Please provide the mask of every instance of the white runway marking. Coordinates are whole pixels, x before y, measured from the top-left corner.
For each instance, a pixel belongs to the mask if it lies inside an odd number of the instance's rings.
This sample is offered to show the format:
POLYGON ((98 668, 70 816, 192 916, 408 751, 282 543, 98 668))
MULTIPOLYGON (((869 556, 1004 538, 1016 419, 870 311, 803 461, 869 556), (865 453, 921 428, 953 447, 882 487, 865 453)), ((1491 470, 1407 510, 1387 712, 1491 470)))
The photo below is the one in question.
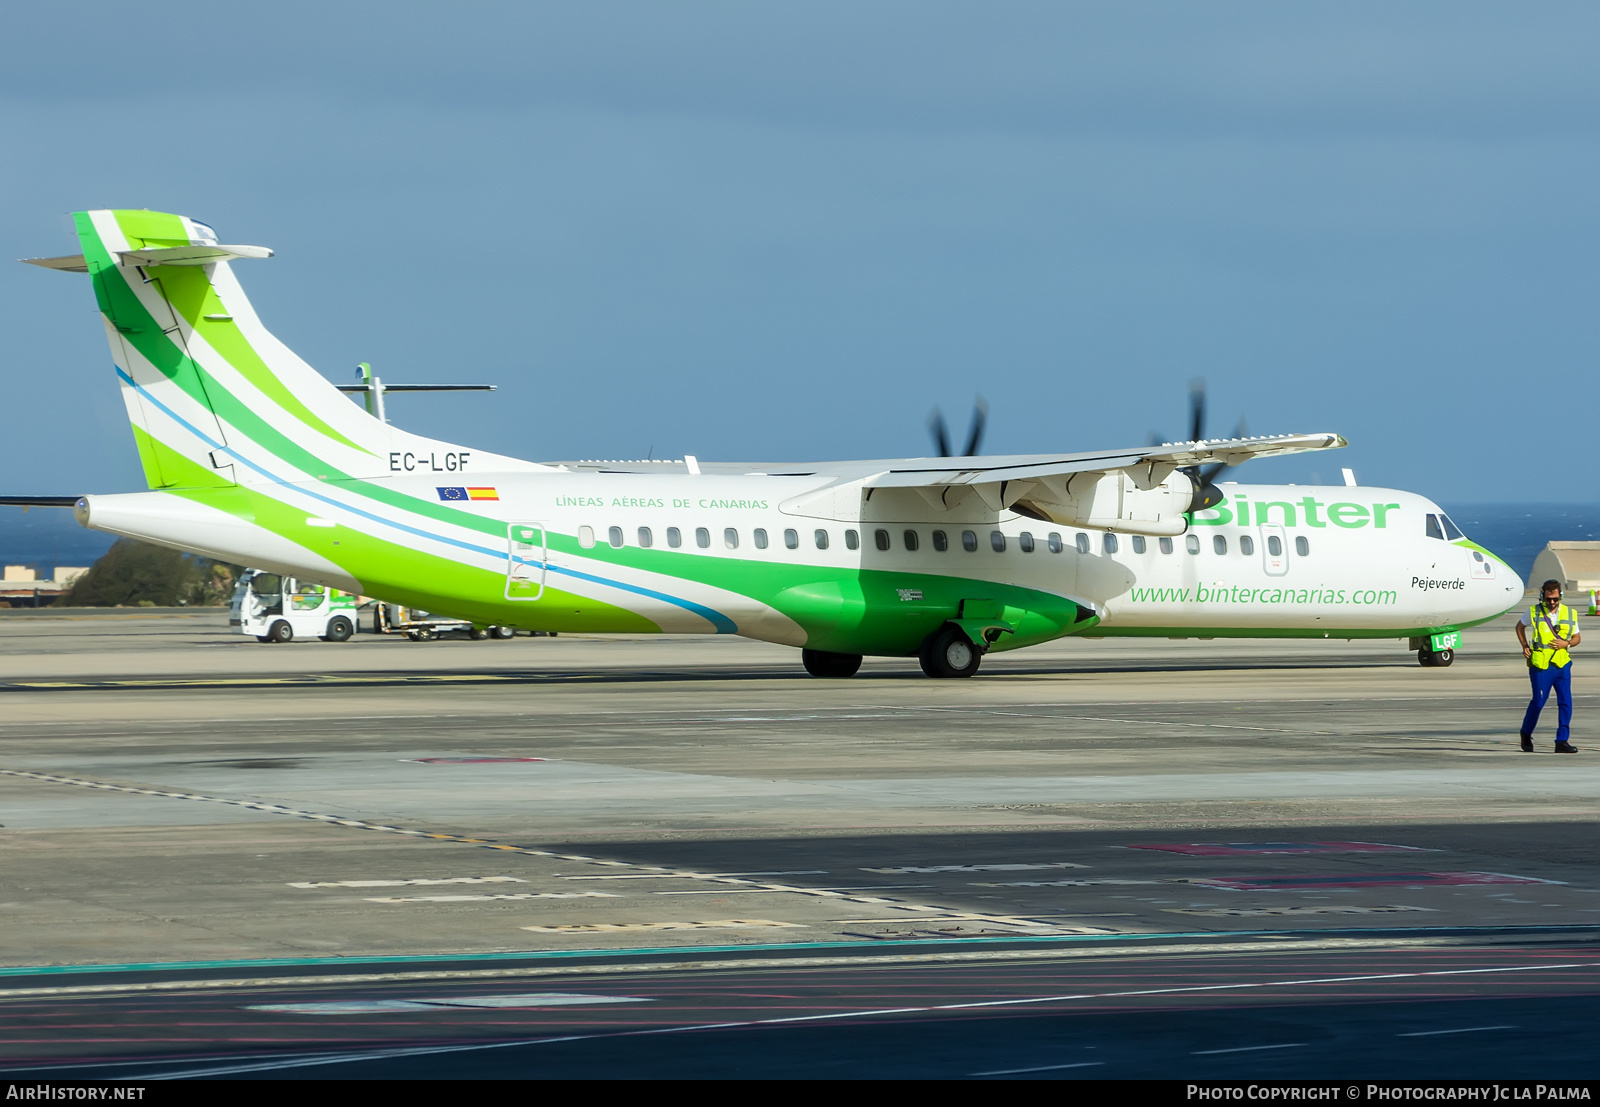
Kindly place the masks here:
POLYGON ((1192 1051, 1190 1055, 1214 1055, 1256 1051, 1303 1047, 1308 1043, 1284 1043, 1278 1044, 1197 1051, 1192 1051))
POLYGON ((1083 887, 1101 885, 1155 885, 1163 881, 1113 878, 1101 879, 1067 879, 1051 881, 1019 881, 998 883, 994 882, 973 882, 971 886, 996 888, 1009 887, 1083 887))
POLYGON ((586 898, 625 898, 613 893, 597 892, 547 892, 543 893, 514 893, 437 895, 406 897, 366 897, 366 902, 382 903, 469 902, 550 899, 564 900, 586 898))
POLYGON ((287 886, 303 889, 330 888, 360 888, 406 886, 461 884, 475 884, 509 882, 527 882, 520 878, 505 876, 484 877, 430 878, 352 880, 320 882, 290 882, 287 886))
POLYGON ((474 996, 413 1000, 334 1001, 246 1006, 244 1010, 300 1014, 325 1015, 364 1014, 449 1009, 481 1009, 522 1008, 648 1002, 646 998, 625 996, 599 996, 571 993, 533 993, 518 995, 492 996, 474 996))
POLYGON ((1081 1062, 1073 1063, 1039 1066, 1002 1070, 996 1070, 974 1073, 969 1075, 976 1076, 991 1076, 1021 1074, 1039 1072, 1100 1066, 1104 1062, 1081 1062))
POLYGON ((1497 1025, 1452 1029, 1403 1033, 1395 1036, 1402 1037, 1414 1037, 1448 1035, 1485 1031, 1519 1029, 1512 1025, 1497 1025))
POLYGON ((1081 869, 1090 867, 1084 864, 1060 862, 1056 863, 1042 863, 968 864, 929 866, 876 867, 871 868, 863 867, 861 871, 877 874, 920 874, 974 872, 1005 872, 1056 869, 1081 869))
POLYGON ((656 922, 646 923, 594 923, 540 926, 525 926, 520 928, 531 932, 557 934, 588 933, 641 932, 722 929, 804 928, 804 924, 762 919, 729 919, 727 920, 656 922))

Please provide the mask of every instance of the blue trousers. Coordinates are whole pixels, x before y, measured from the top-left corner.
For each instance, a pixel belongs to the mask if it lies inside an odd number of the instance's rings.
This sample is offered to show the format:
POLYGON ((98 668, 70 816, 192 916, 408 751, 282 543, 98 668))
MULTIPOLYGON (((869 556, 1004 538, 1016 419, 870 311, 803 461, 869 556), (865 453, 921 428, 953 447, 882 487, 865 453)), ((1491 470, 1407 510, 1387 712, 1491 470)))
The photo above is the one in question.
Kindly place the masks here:
POLYGON ((1569 742, 1572 711, 1571 680, 1572 663, 1559 668, 1553 665, 1545 669, 1530 667, 1529 672, 1532 688, 1532 695, 1520 732, 1523 737, 1531 737, 1552 689, 1556 691, 1558 706, 1558 727, 1556 737, 1557 744, 1569 742))

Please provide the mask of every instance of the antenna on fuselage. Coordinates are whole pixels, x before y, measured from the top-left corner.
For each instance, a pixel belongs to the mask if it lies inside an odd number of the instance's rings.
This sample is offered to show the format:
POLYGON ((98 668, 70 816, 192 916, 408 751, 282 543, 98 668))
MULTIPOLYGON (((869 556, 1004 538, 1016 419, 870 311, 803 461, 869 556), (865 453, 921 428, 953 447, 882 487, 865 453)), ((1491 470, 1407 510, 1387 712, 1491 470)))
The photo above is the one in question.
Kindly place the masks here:
POLYGON ((498 387, 493 385, 473 385, 453 384, 433 385, 411 384, 385 384, 373 373, 369 363, 360 363, 357 368, 357 377, 362 383, 355 385, 340 385, 335 388, 344 393, 364 393, 366 410, 381 421, 387 423, 384 397, 387 392, 439 392, 462 391, 494 391, 498 387))

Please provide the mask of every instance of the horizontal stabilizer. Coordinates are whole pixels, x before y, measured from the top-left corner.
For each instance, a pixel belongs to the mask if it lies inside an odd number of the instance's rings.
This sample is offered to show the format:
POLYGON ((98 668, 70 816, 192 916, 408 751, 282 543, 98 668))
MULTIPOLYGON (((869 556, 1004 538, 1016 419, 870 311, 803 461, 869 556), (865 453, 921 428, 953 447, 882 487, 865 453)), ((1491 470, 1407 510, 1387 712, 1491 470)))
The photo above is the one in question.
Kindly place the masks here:
POLYGON ((142 249, 122 252, 120 256, 123 264, 196 266, 242 258, 269 258, 273 256, 273 250, 264 247, 245 245, 217 245, 203 244, 175 247, 142 249))
POLYGON ((65 256, 21 259, 24 263, 60 271, 87 273, 88 269, 85 257, 81 254, 65 256))
POLYGON ((0 505, 7 506, 38 507, 62 507, 69 508, 74 507, 81 497, 75 496, 8 496, 0 495, 0 505))

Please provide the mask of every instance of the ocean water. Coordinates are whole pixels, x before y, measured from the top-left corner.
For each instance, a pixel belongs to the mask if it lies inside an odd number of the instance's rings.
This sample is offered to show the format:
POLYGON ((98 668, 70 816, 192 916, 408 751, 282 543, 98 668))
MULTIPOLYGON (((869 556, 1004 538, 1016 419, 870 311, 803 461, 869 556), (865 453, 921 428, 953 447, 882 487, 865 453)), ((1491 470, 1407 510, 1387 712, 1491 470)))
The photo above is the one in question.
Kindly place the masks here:
MULTIPOLYGON (((1550 540, 1600 540, 1600 504, 1520 503, 1442 504, 1466 535, 1503 558, 1526 579, 1536 555, 1550 540)), ((0 507, 0 562, 34 566, 42 576, 49 576, 57 565, 89 566, 110 547, 114 537, 78 526, 70 509, 0 507)))
POLYGON ((116 541, 114 536, 82 527, 76 521, 70 508, 27 508, 0 506, 0 560, 5 564, 22 564, 35 568, 40 579, 49 579, 57 566, 90 566, 116 541))

